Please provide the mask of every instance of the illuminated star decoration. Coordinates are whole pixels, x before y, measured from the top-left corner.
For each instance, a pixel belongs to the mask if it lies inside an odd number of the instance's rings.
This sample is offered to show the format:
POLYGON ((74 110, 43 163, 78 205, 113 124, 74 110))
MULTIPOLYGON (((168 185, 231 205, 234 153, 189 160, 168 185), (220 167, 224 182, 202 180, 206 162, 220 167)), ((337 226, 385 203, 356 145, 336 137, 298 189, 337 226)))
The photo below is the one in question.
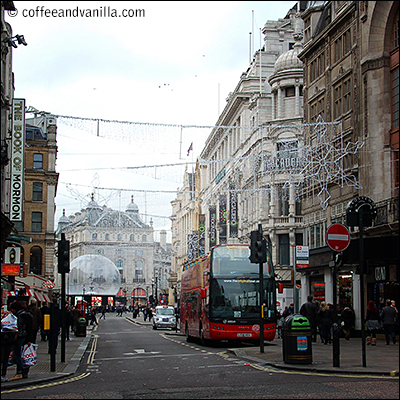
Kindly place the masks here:
POLYGON ((327 125, 319 114, 314 128, 315 138, 314 144, 304 146, 300 151, 300 164, 302 168, 298 173, 292 174, 284 186, 287 188, 293 185, 304 185, 304 180, 309 180, 311 185, 305 185, 309 188, 315 185, 319 190, 317 196, 323 209, 327 209, 331 195, 328 189, 330 184, 336 183, 343 186, 344 181, 348 186, 352 186, 357 189, 362 189, 362 185, 357 180, 355 176, 347 174, 343 168, 343 158, 350 154, 355 154, 364 145, 364 141, 350 142, 344 147, 338 138, 330 137, 327 125))

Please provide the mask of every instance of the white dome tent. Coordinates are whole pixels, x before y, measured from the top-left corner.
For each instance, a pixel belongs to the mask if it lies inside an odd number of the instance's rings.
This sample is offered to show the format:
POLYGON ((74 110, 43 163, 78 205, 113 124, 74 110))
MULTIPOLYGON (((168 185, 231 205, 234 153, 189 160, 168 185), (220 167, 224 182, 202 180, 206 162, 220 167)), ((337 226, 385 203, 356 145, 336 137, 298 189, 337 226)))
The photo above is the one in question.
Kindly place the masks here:
POLYGON ((68 286, 68 295, 76 295, 80 296, 84 295, 101 296, 115 296, 119 292, 121 281, 119 271, 113 262, 107 258, 101 255, 84 255, 75 259, 71 262, 68 286))

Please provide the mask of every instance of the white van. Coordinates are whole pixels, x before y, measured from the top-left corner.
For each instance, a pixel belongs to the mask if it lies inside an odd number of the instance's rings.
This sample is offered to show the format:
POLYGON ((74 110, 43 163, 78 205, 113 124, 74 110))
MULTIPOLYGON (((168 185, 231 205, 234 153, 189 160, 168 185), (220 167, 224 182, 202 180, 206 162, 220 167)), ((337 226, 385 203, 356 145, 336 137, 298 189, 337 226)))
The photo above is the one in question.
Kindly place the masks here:
POLYGON ((175 311, 174 307, 170 306, 157 306, 154 313, 152 321, 153 321, 153 329, 155 330, 158 328, 170 328, 176 330, 177 325, 176 324, 176 320, 175 311))

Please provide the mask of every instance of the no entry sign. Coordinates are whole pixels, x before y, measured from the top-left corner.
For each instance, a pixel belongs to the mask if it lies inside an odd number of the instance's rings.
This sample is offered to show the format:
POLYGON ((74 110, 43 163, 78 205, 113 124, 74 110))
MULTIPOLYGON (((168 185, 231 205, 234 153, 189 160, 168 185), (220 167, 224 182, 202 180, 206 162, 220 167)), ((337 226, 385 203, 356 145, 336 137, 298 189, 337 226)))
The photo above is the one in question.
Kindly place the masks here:
POLYGON ((327 231, 326 236, 328 246, 333 250, 339 252, 343 251, 349 246, 350 240, 350 234, 346 226, 337 223, 330 226, 327 231))

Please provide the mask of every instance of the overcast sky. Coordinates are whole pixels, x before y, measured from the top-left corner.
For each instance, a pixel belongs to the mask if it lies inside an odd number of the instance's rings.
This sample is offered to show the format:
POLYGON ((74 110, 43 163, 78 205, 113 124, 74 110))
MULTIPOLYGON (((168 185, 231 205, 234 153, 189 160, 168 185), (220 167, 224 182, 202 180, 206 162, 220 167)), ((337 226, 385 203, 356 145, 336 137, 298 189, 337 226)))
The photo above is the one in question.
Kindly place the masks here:
POLYGON ((26 104, 55 115, 147 123, 140 127, 113 123, 100 125, 100 137, 96 137, 96 125, 75 121, 73 127, 66 125, 65 120, 58 120, 58 157, 56 170, 60 173, 56 202, 56 225, 64 208, 68 216, 83 208, 94 186, 117 189, 112 191, 100 190, 95 191, 99 203, 124 211, 132 195, 147 223, 153 218, 157 241, 159 229, 170 229, 171 201, 176 195, 172 192, 182 185, 182 169, 170 167, 128 170, 124 167, 167 164, 194 160, 211 129, 184 129, 183 136, 179 129, 156 125, 165 124, 213 126, 226 103, 225 98, 232 91, 249 65, 250 42, 256 52, 260 47, 260 30, 267 21, 283 18, 296 1, 192 2, 56 2, 14 1, 18 15, 11 17, 6 12, 6 21, 12 25, 13 35, 23 35, 28 45, 13 49, 13 68, 15 75, 15 98, 26 98, 26 104), (83 17, 62 17, 66 9, 87 15, 83 17), (138 15, 131 17, 111 17, 112 12, 120 16, 123 12, 138 15), (193 151, 187 157, 187 150, 193 140, 193 151), (95 17, 94 12, 103 15, 95 17), (253 30, 252 41, 249 34, 253 30))

